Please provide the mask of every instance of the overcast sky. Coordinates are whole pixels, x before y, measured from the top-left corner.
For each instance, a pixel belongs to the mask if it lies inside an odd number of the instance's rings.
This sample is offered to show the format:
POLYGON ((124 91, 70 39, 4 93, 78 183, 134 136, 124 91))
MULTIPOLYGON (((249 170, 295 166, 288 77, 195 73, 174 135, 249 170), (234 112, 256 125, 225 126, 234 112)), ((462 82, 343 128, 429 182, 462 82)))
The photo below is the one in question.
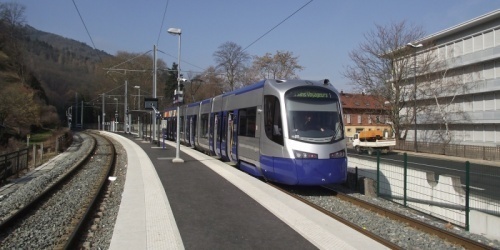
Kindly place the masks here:
POLYGON ((384 25, 405 20, 411 24, 420 25, 429 35, 500 8, 500 0, 425 0, 415 1, 393 0, 224 0, 73 0, 19 0, 15 2, 25 5, 26 23, 40 30, 56 34, 92 45, 91 36, 96 48, 114 54, 118 51, 143 53, 153 49, 153 45, 157 44, 160 51, 157 55, 170 66, 177 61, 178 38, 167 33, 167 29, 173 27, 182 29, 182 39, 181 70, 199 72, 214 64, 213 54, 221 44, 230 41, 242 46, 251 55, 261 56, 268 52, 289 51, 298 56, 299 64, 306 68, 298 73, 302 79, 318 80, 328 78, 341 90, 348 91, 352 89, 348 80, 342 77, 341 73, 346 65, 351 64, 348 53, 357 47, 364 39, 363 35, 374 28, 375 24, 384 25), (86 31, 74 3, 76 4, 90 35, 86 31), (281 24, 271 31, 277 24, 281 24))

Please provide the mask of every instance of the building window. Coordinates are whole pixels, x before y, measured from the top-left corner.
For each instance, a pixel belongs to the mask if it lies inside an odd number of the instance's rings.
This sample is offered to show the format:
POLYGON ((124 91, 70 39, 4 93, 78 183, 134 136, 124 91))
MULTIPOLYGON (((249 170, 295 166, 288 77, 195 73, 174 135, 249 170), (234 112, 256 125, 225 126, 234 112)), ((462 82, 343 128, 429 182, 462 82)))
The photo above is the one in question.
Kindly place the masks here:
POLYGON ((346 122, 350 124, 351 122, 351 118, 350 114, 347 114, 346 117, 346 122))
POLYGON ((362 116, 360 115, 358 115, 358 124, 361 124, 362 120, 362 116))

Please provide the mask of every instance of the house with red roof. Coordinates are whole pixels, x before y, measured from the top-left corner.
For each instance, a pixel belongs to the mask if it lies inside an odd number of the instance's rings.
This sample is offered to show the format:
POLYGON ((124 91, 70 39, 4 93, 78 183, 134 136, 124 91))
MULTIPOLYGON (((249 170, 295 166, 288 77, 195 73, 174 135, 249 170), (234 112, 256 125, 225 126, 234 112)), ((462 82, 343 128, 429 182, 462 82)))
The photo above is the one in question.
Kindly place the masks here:
POLYGON ((344 93, 342 90, 340 97, 343 110, 343 120, 345 128, 345 134, 347 138, 352 138, 354 134, 363 131, 383 131, 384 137, 392 137, 393 132, 390 123, 389 116, 387 115, 389 111, 389 107, 384 106, 384 102, 374 96, 361 93, 344 93))

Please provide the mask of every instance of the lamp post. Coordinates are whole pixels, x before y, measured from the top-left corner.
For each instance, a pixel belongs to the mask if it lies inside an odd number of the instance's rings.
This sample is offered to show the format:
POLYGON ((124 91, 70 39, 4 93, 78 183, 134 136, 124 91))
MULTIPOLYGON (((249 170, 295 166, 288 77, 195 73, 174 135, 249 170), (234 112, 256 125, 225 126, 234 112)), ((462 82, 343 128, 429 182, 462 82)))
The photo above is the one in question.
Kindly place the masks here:
MULTIPOLYGON (((177 122, 176 131, 176 157, 171 161, 174 163, 182 163, 185 161, 184 160, 180 158, 180 108, 179 103, 177 103, 176 118, 177 122)), ((177 75, 177 94, 179 94, 180 90, 180 68, 181 46, 181 29, 177 28, 170 28, 166 31, 171 34, 174 35, 178 35, 179 39, 178 40, 178 56, 177 75)))
POLYGON ((417 135, 417 107, 416 100, 417 96, 416 95, 417 91, 416 78, 416 53, 417 49, 423 46, 421 43, 415 45, 411 43, 408 43, 407 46, 408 47, 413 49, 414 53, 414 74, 413 78, 414 92, 414 111, 415 115, 414 128, 414 148, 415 152, 418 152, 417 135))

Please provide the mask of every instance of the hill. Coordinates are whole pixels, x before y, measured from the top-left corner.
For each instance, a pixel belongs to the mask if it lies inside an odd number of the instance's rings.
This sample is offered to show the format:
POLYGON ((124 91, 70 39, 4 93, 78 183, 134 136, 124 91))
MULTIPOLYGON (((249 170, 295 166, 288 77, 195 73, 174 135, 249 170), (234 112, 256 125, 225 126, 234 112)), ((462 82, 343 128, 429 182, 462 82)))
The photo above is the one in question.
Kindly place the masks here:
POLYGON ((79 100, 83 100, 82 96, 91 97, 96 96, 96 89, 106 88, 106 82, 101 71, 97 71, 102 67, 102 60, 114 57, 102 51, 95 50, 84 43, 62 37, 58 35, 40 31, 28 25, 14 26, 2 21, 0 26, 0 149, 2 145, 11 144, 11 139, 21 140, 29 133, 40 129, 55 128, 63 124, 66 109, 74 103, 75 93, 79 93, 79 100))
POLYGON ((38 30, 26 24, 23 29, 24 59, 27 68, 31 69, 36 77, 40 82, 47 95, 50 104, 56 106, 60 114, 64 111, 68 104, 73 102, 75 96, 75 92, 88 96, 93 95, 95 88, 102 80, 96 73, 102 60, 112 57, 104 51, 96 50, 84 43, 54 34, 38 30))

